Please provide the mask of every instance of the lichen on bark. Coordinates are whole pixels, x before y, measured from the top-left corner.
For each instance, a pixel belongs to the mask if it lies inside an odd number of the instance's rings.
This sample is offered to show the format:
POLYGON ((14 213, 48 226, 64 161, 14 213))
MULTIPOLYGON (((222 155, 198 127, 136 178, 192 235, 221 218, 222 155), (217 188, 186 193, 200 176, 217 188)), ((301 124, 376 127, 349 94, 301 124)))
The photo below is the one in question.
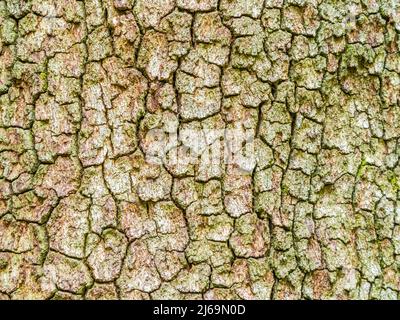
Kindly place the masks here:
POLYGON ((396 1, 340 0, 0 0, 0 299, 400 299, 400 3, 396 1))

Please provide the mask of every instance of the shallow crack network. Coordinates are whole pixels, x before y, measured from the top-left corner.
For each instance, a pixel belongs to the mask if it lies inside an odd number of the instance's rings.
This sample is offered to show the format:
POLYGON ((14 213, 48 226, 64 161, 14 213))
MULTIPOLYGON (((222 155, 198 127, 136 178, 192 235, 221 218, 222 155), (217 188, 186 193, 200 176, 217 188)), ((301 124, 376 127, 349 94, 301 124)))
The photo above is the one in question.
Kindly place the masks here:
POLYGON ((400 148, 400 5, 399 1, 359 0, 0 0, 0 299, 398 299, 400 290, 400 148), (242 152, 241 143, 251 141, 253 161, 227 162, 225 157, 209 163, 206 156, 221 147, 220 142, 239 138, 239 145, 229 144, 228 153, 242 152), (157 147, 156 131, 173 137, 163 149, 157 147), (195 161, 173 162, 174 156, 185 157, 190 149, 197 151, 195 161), (149 154, 156 157, 165 150, 160 163, 149 161, 149 154))

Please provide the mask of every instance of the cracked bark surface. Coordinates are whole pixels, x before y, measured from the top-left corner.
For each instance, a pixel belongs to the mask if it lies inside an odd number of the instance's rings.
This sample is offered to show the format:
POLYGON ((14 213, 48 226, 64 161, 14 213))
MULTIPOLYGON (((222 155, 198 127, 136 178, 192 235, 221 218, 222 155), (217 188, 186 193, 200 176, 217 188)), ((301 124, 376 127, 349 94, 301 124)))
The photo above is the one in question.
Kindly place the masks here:
MULTIPOLYGON (((392 0, 0 0, 0 299, 398 299, 400 295, 400 2, 392 0), (205 155, 220 147, 217 142, 235 132, 244 132, 238 137, 242 142, 252 137, 253 158, 229 164, 221 160, 208 163, 205 155), (159 152, 153 130, 176 134, 160 164, 153 163, 145 156, 159 152), (173 155, 184 155, 188 148, 197 149, 197 160, 174 164, 173 155), (201 137, 190 135, 201 131, 201 137)), ((241 145, 231 147, 241 153, 241 145)))

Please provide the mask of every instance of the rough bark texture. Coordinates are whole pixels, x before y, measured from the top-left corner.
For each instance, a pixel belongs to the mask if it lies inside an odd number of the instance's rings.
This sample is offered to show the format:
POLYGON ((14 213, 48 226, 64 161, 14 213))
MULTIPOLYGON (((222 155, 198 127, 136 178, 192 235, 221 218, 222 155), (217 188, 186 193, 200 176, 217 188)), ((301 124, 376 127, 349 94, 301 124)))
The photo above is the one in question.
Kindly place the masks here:
MULTIPOLYGON (((400 1, 371 0, 0 0, 0 299, 326 299, 398 299, 400 290, 400 146, 400 1), (245 143, 251 140, 252 152, 247 157, 206 162, 206 155, 230 134, 245 143), (162 150, 151 130, 177 135, 162 150), (173 151, 184 158, 186 150, 195 148, 197 159, 187 162, 171 162, 173 151), (149 160, 148 155, 161 160, 160 164, 149 160)), ((241 143, 232 153, 241 155, 241 143)))

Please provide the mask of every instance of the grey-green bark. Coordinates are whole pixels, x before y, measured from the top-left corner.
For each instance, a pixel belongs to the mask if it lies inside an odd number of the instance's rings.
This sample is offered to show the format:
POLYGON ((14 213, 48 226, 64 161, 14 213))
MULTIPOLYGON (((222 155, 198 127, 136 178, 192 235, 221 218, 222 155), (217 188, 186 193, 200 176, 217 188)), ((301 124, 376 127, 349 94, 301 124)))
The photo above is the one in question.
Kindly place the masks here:
POLYGON ((400 146, 400 3, 396 0, 56 0, 0 0, 0 299, 384 299, 398 299, 400 289, 400 146), (160 143, 157 133, 169 138, 160 143))

